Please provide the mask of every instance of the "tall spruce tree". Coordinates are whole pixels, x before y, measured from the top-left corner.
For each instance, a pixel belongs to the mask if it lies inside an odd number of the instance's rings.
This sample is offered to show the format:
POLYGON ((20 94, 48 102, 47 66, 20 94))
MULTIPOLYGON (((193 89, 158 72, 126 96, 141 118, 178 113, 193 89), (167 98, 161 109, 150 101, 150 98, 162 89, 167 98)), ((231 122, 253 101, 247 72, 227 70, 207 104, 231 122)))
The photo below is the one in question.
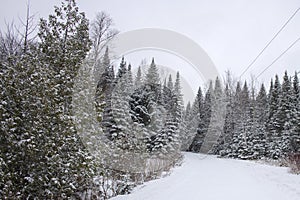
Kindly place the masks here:
POLYGON ((142 77, 141 66, 139 66, 138 69, 135 79, 135 83, 134 86, 136 90, 138 88, 141 87, 142 81, 142 77))
POLYGON ((225 116, 225 109, 226 107, 223 94, 223 91, 220 79, 217 77, 215 80, 215 84, 214 86, 212 102, 211 111, 211 115, 210 122, 208 126, 208 131, 206 135, 202 149, 203 152, 214 153, 218 152, 219 150, 219 144, 221 139, 222 131, 224 125, 224 121, 223 120, 225 116))
POLYGON ((227 156, 230 152, 230 143, 232 139, 233 132, 234 126, 234 122, 233 103, 233 96, 232 92, 229 87, 228 82, 225 87, 224 93, 225 95, 226 112, 223 130, 223 132, 220 143, 218 144, 220 145, 218 153, 223 156, 227 156))
POLYGON ((281 132, 280 139, 281 140, 280 144, 281 156, 286 156, 291 150, 291 136, 293 120, 293 111, 292 107, 293 107, 292 103, 293 99, 293 94, 291 85, 290 78, 287 73, 287 71, 286 70, 283 78, 282 89, 282 95, 279 107, 278 116, 279 120, 279 124, 281 132))
POLYGON ((279 105, 281 105, 281 100, 282 96, 281 89, 281 85, 278 76, 276 74, 274 84, 270 95, 269 93, 270 98, 269 103, 269 107, 268 126, 268 130, 269 138, 268 136, 269 142, 269 151, 270 157, 275 159, 279 158, 281 154, 280 145, 280 136, 283 129, 280 122, 279 111, 279 105))
POLYGON ((118 71, 116 77, 117 75, 117 79, 121 78, 125 73, 126 75, 127 69, 127 65, 125 61, 124 57, 122 57, 121 62, 119 66, 118 71))
POLYGON ((240 130, 240 121, 242 117, 241 97, 242 90, 241 89, 240 82, 237 82, 237 83, 234 96, 233 107, 234 108, 233 111, 234 121, 233 128, 232 139, 229 146, 228 152, 228 156, 231 157, 237 157, 238 155, 237 151, 238 149, 239 137, 238 139, 239 133, 238 127, 240 130))
POLYGON ((299 83, 298 74, 299 73, 295 72, 292 85, 293 85, 292 91, 293 95, 292 109, 293 113, 292 122, 291 144, 291 150, 294 152, 300 152, 300 88, 299 83))
POLYGON ((266 140, 267 136, 266 128, 267 118, 267 114, 268 104, 266 91, 264 85, 265 84, 262 84, 258 94, 254 102, 254 107, 252 119, 252 124, 251 131, 253 136, 252 139, 252 155, 249 157, 252 159, 257 159, 262 158, 266 156, 267 146, 266 140))
POLYGON ((206 97, 205 99, 204 99, 201 87, 199 87, 196 98, 192 106, 192 119, 190 122, 190 132, 191 136, 195 136, 194 137, 191 144, 189 148, 189 150, 195 152, 199 152, 202 146, 207 129, 207 122, 206 117, 208 117, 210 109, 208 103, 210 99, 210 93, 206 92, 206 97), (206 103, 205 105, 205 100, 206 98, 206 103))
POLYGON ((173 91, 174 88, 172 79, 172 75, 170 74, 168 79, 167 86, 170 91, 173 91))
POLYGON ((159 84, 160 82, 160 80, 158 70, 155 63, 154 58, 152 60, 149 68, 145 78, 146 80, 145 79, 146 84, 155 85, 159 84))

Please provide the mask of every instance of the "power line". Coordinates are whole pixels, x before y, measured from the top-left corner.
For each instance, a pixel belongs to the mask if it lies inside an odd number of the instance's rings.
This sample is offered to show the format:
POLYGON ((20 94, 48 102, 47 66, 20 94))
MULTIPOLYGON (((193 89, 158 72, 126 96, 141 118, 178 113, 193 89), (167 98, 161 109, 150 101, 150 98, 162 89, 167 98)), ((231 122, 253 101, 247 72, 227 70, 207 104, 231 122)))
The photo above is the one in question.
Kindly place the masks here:
POLYGON ((283 52, 274 60, 273 60, 271 64, 266 67, 256 78, 256 80, 269 68, 278 60, 290 49, 300 40, 300 37, 296 40, 283 52))
POLYGON ((279 30, 267 44, 260 52, 255 58, 246 68, 241 74, 239 78, 241 78, 248 70, 257 60, 263 53, 273 41, 286 26, 292 19, 297 13, 300 10, 300 6, 291 16, 284 24, 279 30))

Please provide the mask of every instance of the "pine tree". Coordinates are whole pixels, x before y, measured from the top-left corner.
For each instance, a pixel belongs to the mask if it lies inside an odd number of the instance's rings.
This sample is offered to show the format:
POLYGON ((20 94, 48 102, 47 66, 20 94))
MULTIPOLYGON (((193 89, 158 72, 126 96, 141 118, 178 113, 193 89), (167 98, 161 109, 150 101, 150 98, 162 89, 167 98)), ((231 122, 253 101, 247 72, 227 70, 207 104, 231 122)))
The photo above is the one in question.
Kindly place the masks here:
POLYGON ((174 91, 172 77, 173 76, 169 75, 168 82, 164 81, 164 83, 162 87, 162 103, 167 110, 170 111, 172 110, 174 104, 174 100, 176 100, 174 96, 173 97, 174 91))
POLYGON ((141 66, 139 66, 138 69, 137 74, 135 78, 135 85, 134 83, 135 87, 134 85, 135 89, 136 89, 140 87, 141 87, 142 83, 142 77, 141 66))
POLYGON ((236 152, 238 158, 244 159, 248 159, 253 154, 252 149, 252 145, 253 135, 251 132, 251 128, 253 125, 251 118, 250 111, 250 102, 249 91, 246 81, 243 87, 243 90, 241 91, 239 104, 241 113, 239 113, 241 118, 238 120, 236 125, 234 129, 234 132, 238 140, 236 152))
MULTIPOLYGON (((201 87, 199 87, 196 98, 193 104, 191 112, 191 118, 189 126, 189 135, 194 136, 191 145, 190 144, 189 150, 195 152, 199 152, 203 143, 206 131, 206 123, 205 118, 207 113, 204 112, 204 100, 201 87)), ((206 100, 208 100, 208 98, 206 95, 206 100)), ((207 103, 206 106, 208 106, 207 103)))
POLYGON ((156 85, 160 83, 160 80, 158 70, 155 63, 154 58, 153 58, 147 73, 146 76, 146 81, 145 79, 146 84, 152 85, 156 85))
POLYGON ((106 45, 106 47, 102 60, 101 59, 97 59, 94 64, 94 73, 95 81, 97 82, 101 81, 101 75, 105 73, 105 71, 110 65, 109 53, 109 49, 106 45))
POLYGON ((222 143, 224 135, 223 134, 223 129, 225 122, 224 118, 226 117, 226 101, 220 79, 217 77, 215 81, 215 85, 213 93, 212 112, 211 121, 210 119, 209 131, 206 138, 206 143, 209 144, 210 148, 210 153, 220 154, 219 153, 221 149, 220 144, 221 143, 222 143))
POLYGON ((281 93, 282 91, 280 82, 278 77, 276 74, 275 78, 274 87, 272 91, 271 92, 270 102, 269 123, 269 130, 279 134, 283 129, 282 125, 280 121, 279 114, 279 109, 278 107, 280 104, 282 96, 281 93))
POLYGON ((101 67, 96 67, 97 71, 93 72, 98 75, 96 77, 97 82, 97 86, 95 98, 95 104, 97 112, 97 117, 99 122, 102 122, 103 118, 103 113, 107 105, 106 101, 107 101, 112 90, 112 85, 114 78, 114 74, 111 74, 111 66, 109 56, 109 51, 107 46, 106 49, 103 59, 99 65, 101 67))
POLYGON ((255 108, 257 115, 259 123, 260 122, 265 126, 267 125, 268 109, 268 99, 265 88, 264 84, 262 84, 259 92, 256 98, 256 108, 255 108))
POLYGON ((293 86, 292 90, 293 96, 292 108, 293 114, 292 121, 291 146, 291 150, 294 152, 300 152, 300 89, 298 77, 298 73, 296 71, 293 80, 293 86))
POLYGON ((171 74, 170 73, 168 80, 167 86, 170 91, 173 91, 174 88, 171 74))
POLYGON ((111 100, 115 85, 115 80, 114 69, 110 62, 108 50, 108 48, 106 48, 106 50, 102 60, 101 65, 100 78, 97 84, 96 95, 96 106, 98 118, 98 121, 100 121, 101 125, 104 130, 105 133, 111 140, 110 133, 112 130, 116 125, 116 123, 113 117, 112 112, 112 104, 111 100))
POLYGON ((126 72, 127 76, 128 83, 127 84, 128 90, 128 94, 132 93, 130 92, 133 91, 133 78, 131 68, 132 68, 130 62, 127 69, 127 74, 126 72))
POLYGON ((241 128, 242 111, 241 102, 241 96, 242 91, 241 89, 240 82, 237 82, 237 85, 235 91, 233 103, 233 111, 234 121, 232 133, 232 139, 229 146, 228 152, 228 156, 231 157, 238 157, 238 152, 237 152, 239 147, 238 147, 240 130, 241 128))
POLYGON ((224 124, 222 137, 221 137, 219 154, 222 156, 227 156, 230 152, 230 143, 232 139, 233 135, 234 123, 233 102, 233 97, 232 92, 229 88, 228 82, 225 87, 225 92, 224 90, 225 96, 226 112, 224 124))
POLYGON ((255 159, 262 158, 267 156, 266 152, 267 150, 267 132, 266 128, 268 112, 268 100, 264 84, 262 84, 259 92, 256 98, 255 105, 254 117, 253 122, 253 126, 252 131, 254 136, 253 141, 253 147, 254 153, 253 158, 255 159))
MULTIPOLYGON (((191 106, 190 102, 188 102, 185 110, 183 116, 181 124, 180 133, 180 135, 181 147, 180 147, 182 151, 186 151, 189 150, 190 145, 192 141, 193 136, 191 134, 192 131, 189 125, 190 124, 192 119, 191 106)), ((195 130, 194 132, 196 132, 195 130)))
POLYGON ((279 107, 279 110, 278 115, 281 131, 283 131, 280 137, 281 143, 280 141, 281 156, 286 156, 291 150, 291 140, 290 142, 291 135, 293 116, 292 110, 293 104, 292 106, 293 97, 293 93, 292 91, 290 79, 286 71, 283 78, 282 89, 282 95, 279 107))
POLYGON ((183 95, 181 91, 181 86, 180 75, 178 71, 176 74, 176 78, 174 86, 174 93, 176 97, 177 103, 177 114, 176 112, 178 122, 182 121, 181 120, 183 109, 184 108, 183 95))
POLYGON ((270 92, 272 94, 269 94, 270 98, 269 103, 269 110, 268 125, 268 129, 269 137, 268 135, 269 143, 269 149, 270 157, 275 159, 279 158, 281 154, 280 145, 280 135, 283 129, 281 126, 279 115, 279 107, 281 100, 282 96, 281 95, 281 85, 279 81, 278 74, 277 76, 276 74, 274 83, 273 88, 270 92))
POLYGON ((122 78, 125 73, 126 75, 127 70, 127 66, 125 61, 123 56, 121 62, 122 63, 120 63, 117 75, 117 82, 118 80, 118 79, 122 78))
MULTIPOLYGON (((122 76, 124 77, 119 77, 118 83, 116 85, 113 93, 111 103, 112 101, 112 115, 115 122, 115 123, 111 130, 110 131, 110 137, 116 144, 117 142, 117 147, 121 148, 122 149, 129 149, 131 148, 130 143, 130 121, 131 121, 130 117, 129 96, 129 91, 128 93, 129 85, 128 75, 127 73, 122 76)), ((121 63, 125 63, 123 59, 121 63)))

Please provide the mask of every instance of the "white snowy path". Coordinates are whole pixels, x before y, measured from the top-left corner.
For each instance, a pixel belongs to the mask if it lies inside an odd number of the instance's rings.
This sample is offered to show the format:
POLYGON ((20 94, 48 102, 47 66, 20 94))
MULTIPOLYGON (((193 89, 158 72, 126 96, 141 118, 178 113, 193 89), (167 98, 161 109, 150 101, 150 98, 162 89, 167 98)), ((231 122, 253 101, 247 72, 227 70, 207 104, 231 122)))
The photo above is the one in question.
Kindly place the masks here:
POLYGON ((220 159, 213 156, 208 156, 190 153, 184 153, 184 160, 182 166, 174 168, 171 175, 160 179, 148 182, 143 185, 136 188, 131 195, 118 196, 112 199, 117 200, 300 200, 300 175, 289 174, 287 168, 264 165, 253 162, 228 159, 220 159))

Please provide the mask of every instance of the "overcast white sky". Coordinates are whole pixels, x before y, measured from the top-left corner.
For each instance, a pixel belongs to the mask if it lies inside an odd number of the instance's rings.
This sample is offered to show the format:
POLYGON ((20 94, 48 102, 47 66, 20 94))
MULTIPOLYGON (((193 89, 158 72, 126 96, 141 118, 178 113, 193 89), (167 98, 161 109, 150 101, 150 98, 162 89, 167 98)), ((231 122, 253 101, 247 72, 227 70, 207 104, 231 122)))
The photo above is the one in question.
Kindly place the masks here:
MULTIPOLYGON (((144 28, 160 28, 172 30, 185 35, 193 40, 197 43, 207 52, 221 74, 228 68, 238 77, 242 72, 291 15, 300 7, 300 0, 229 0, 225 1, 219 0, 191 0, 187 1, 177 0, 153 0, 149 1, 131 0, 83 0, 78 2, 81 11, 85 11, 89 19, 93 19, 97 11, 103 10, 110 14, 115 22, 116 26, 121 32, 144 28)), ((300 11, 254 65, 245 75, 246 79, 250 74, 257 75, 294 41, 300 36, 300 11)), ((278 72, 281 76, 286 68, 290 74, 300 70, 300 41, 286 54, 260 77, 259 81, 269 81, 271 76, 278 72)), ((4 20, 9 21, 13 19, 17 20, 17 16, 23 17, 25 12, 26 4, 27 0, 1 0, 0 15, 0 25, 2 30, 4 24, 4 20)), ((44 17, 53 11, 53 5, 59 5, 59 0, 31 0, 31 8, 32 12, 44 17)), ((170 59, 166 62, 162 57, 161 62, 158 54, 157 63, 164 65, 175 65, 170 59)))

